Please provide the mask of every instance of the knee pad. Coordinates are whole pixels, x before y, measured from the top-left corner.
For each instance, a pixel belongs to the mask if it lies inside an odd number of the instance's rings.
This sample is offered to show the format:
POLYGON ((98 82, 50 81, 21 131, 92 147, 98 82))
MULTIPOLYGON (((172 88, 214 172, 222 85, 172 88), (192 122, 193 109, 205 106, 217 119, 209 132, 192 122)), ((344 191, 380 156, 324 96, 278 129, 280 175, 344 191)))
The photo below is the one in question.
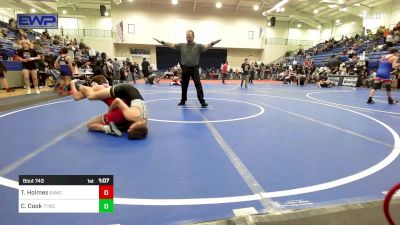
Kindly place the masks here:
POLYGON ((391 90, 391 83, 386 83, 385 86, 387 92, 390 92, 391 90))
POLYGON ((373 89, 378 90, 376 89, 381 89, 381 84, 382 86, 381 82, 378 83, 374 82, 373 87, 373 89))

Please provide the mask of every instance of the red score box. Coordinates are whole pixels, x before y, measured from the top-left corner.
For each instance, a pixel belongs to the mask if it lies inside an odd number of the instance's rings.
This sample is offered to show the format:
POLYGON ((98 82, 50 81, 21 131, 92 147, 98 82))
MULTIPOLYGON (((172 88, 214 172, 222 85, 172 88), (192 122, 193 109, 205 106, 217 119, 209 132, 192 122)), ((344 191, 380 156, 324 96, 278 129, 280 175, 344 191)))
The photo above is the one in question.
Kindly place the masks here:
POLYGON ((113 199, 114 193, 113 189, 113 185, 100 185, 99 188, 99 199, 113 199))

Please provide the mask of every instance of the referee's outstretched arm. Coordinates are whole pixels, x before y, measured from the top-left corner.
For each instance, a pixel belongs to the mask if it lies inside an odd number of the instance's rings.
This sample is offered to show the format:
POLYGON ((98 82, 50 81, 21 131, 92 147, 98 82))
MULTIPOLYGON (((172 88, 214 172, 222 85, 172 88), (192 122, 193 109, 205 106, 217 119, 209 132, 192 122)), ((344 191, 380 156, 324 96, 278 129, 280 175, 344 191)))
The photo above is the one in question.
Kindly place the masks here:
POLYGON ((174 43, 164 42, 166 41, 161 41, 155 38, 152 38, 155 40, 159 43, 169 48, 176 49, 176 47, 174 43))

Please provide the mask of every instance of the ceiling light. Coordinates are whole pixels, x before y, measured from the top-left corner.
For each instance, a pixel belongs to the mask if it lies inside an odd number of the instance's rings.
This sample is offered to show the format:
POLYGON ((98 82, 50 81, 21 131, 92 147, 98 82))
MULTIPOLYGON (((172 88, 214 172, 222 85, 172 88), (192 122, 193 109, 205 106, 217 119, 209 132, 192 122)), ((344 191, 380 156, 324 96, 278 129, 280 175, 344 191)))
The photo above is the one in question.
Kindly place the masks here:
POLYGON ((269 13, 278 9, 288 2, 290 0, 283 0, 278 3, 272 8, 267 11, 267 13, 269 13))
POLYGON ((66 10, 62 10, 62 14, 67 14, 67 11, 66 10))
POLYGON ((318 14, 319 10, 318 12, 318 9, 315 9, 314 12, 314 14, 318 14))
POLYGON ((128 0, 128 2, 133 2, 133 0, 128 0))
POLYGON ((36 9, 32 8, 30 11, 33 13, 37 12, 36 11, 36 9))
POLYGON ((347 10, 347 8, 342 8, 338 10, 346 12, 347 10))
POLYGON ((264 17, 267 16, 267 12, 265 11, 263 12, 262 13, 262 14, 264 17))
POLYGON ((321 29, 323 27, 320 25, 318 25, 318 29, 321 29))
POLYGON ((362 11, 360 15, 360 17, 364 17, 362 18, 366 19, 368 15, 366 11, 362 11))
POLYGON ((110 14, 107 12, 106 11, 104 15, 107 16, 110 14))
POLYGON ((171 2, 173 5, 177 5, 178 4, 178 0, 171 0, 171 2))
POLYGON ((337 7, 338 5, 335 4, 331 4, 327 6, 330 8, 332 8, 332 9, 337 7))
POLYGON ((338 18, 336 21, 336 23, 340 23, 341 22, 338 18))
POLYGON ((318 3, 332 4, 336 4, 336 5, 340 4, 340 5, 345 3, 345 1, 343 0, 322 0, 318 3))
POLYGON ((221 8, 222 7, 222 3, 221 2, 217 2, 216 4, 216 8, 221 8))
POLYGON ((258 5, 254 5, 253 8, 254 11, 258 11, 259 10, 259 6, 258 5))
POLYGON ((269 26, 271 26, 271 23, 269 22, 266 24, 269 26))
POLYGON ((297 27, 300 28, 301 28, 301 24, 297 24, 297 27))
POLYGON ((356 7, 362 6, 361 5, 360 3, 356 3, 352 5, 356 7))

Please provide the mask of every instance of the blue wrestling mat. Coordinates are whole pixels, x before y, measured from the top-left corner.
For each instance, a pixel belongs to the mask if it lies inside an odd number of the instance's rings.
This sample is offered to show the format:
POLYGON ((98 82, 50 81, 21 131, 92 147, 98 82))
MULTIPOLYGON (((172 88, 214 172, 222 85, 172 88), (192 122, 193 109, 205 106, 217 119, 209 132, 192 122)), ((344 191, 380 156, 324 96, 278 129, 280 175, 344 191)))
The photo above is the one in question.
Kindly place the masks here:
MULTIPOLYGON (((378 91, 375 105, 367 105, 368 90, 341 87, 325 89, 308 86, 303 87, 267 84, 250 85, 247 90, 236 85, 204 84, 205 98, 209 105, 206 109, 200 107, 193 84, 189 88, 189 99, 184 107, 176 106, 180 99, 180 87, 161 84, 155 86, 136 85, 147 102, 149 118, 149 136, 143 140, 128 140, 126 134, 120 137, 87 131, 86 124, 88 120, 107 111, 106 105, 99 101, 74 101, 69 97, 26 108, 6 112, 0 115, 1 148, 0 167, 0 217, 3 224, 34 225, 72 224, 87 225, 134 225, 182 224, 233 217, 233 209, 252 207, 258 212, 275 212, 345 203, 383 199, 385 191, 398 182, 400 143, 400 105, 387 105, 386 93, 378 91), (105 174, 114 176, 114 212, 105 214, 89 213, 18 213, 18 176, 27 174, 54 175, 96 175, 105 174)), ((399 98, 399 92, 393 92, 395 98, 399 98)))

